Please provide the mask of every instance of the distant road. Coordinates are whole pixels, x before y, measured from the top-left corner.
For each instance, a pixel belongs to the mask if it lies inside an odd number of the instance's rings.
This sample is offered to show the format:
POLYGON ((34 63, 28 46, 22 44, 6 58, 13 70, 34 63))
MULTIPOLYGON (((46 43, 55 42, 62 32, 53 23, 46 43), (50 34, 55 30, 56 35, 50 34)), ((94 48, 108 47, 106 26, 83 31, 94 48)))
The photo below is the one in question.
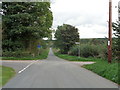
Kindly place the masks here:
POLYGON ((70 62, 59 58, 54 55, 51 49, 50 50, 49 55, 47 59, 46 60, 42 60, 29 62, 24 63, 16 62, 11 62, 13 63, 8 62, 4 62, 3 65, 10 66, 14 68, 16 68, 16 72, 18 72, 16 76, 9 81, 3 88, 118 88, 118 86, 114 83, 97 75, 92 72, 85 69, 75 64, 69 63, 70 62))

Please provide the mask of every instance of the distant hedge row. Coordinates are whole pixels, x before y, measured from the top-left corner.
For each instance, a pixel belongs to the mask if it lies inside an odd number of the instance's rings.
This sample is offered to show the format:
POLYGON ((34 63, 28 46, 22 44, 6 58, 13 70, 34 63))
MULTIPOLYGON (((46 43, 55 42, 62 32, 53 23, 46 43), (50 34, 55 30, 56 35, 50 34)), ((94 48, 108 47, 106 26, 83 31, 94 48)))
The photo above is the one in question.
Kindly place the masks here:
POLYGON ((86 44, 82 44, 79 46, 77 45, 72 47, 69 52, 70 55, 78 56, 79 54, 79 49, 80 51, 80 56, 83 57, 93 57, 106 58, 107 56, 107 46, 103 44, 101 45, 96 45, 90 44, 92 45, 86 44))
POLYGON ((14 51, 9 52, 11 51, 3 51, 2 53, 2 57, 32 57, 40 55, 42 53, 44 52, 42 51, 46 50, 41 48, 40 50, 37 50, 32 53, 28 51, 23 51, 21 50, 12 52, 14 51))

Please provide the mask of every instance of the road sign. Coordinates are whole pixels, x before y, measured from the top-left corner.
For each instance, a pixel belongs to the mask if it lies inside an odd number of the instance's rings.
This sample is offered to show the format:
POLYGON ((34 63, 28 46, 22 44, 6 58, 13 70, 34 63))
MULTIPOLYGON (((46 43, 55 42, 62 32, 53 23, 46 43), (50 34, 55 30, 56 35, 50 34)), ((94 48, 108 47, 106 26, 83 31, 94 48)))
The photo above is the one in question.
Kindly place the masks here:
POLYGON ((75 44, 80 44, 80 42, 75 42, 75 44))
POLYGON ((110 45, 110 41, 108 41, 108 47, 110 45))
POLYGON ((37 45, 37 48, 41 48, 41 45, 37 45))

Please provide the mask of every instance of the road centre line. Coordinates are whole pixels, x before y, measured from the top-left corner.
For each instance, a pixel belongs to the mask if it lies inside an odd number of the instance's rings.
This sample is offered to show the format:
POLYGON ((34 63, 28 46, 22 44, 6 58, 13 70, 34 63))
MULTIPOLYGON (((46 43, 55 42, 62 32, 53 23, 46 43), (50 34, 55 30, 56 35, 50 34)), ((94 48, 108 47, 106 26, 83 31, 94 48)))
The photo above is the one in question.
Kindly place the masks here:
POLYGON ((21 73, 33 64, 39 60, 37 60, 33 62, 28 65, 24 68, 17 73, 21 73))

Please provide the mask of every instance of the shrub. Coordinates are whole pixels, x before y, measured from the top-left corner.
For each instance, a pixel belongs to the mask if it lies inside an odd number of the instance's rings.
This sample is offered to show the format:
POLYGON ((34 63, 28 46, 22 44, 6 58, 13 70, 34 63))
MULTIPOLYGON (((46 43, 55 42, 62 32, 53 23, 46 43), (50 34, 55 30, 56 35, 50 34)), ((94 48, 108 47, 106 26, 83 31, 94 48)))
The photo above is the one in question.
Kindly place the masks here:
POLYGON ((30 56, 30 53, 28 52, 17 51, 15 52, 6 51, 2 53, 2 56, 5 57, 21 57, 30 56))
POLYGON ((99 45, 98 48, 99 53, 98 58, 107 59, 108 54, 107 50, 108 52, 107 47, 107 45, 103 44, 104 45, 99 45))
POLYGON ((85 57, 95 57, 99 58, 106 59, 108 54, 107 53, 107 48, 106 44, 95 45, 91 44, 92 45, 85 44, 81 44, 80 47, 77 45, 71 48, 69 52, 70 55, 73 55, 78 56, 79 52, 79 48, 80 50, 80 56, 85 57))
POLYGON ((24 46, 20 41, 14 41, 14 42, 10 40, 3 40, 2 45, 2 50, 5 51, 14 51, 21 50, 25 47, 24 46))
POLYGON ((70 49, 69 54, 71 55, 78 56, 79 54, 79 46, 74 46, 70 49))
POLYGON ((82 46, 81 44, 80 50, 81 56, 86 57, 95 57, 99 55, 99 53, 98 49, 95 45, 91 45, 83 44, 82 46))
MULTIPOLYGON (((97 46, 93 45, 81 44, 80 47, 80 56, 85 57, 95 57, 99 55, 99 52, 97 46)), ((78 56, 78 51, 79 53, 78 49, 79 51, 79 46, 75 46, 71 48, 69 52, 71 54, 69 55, 74 55, 78 56)))

